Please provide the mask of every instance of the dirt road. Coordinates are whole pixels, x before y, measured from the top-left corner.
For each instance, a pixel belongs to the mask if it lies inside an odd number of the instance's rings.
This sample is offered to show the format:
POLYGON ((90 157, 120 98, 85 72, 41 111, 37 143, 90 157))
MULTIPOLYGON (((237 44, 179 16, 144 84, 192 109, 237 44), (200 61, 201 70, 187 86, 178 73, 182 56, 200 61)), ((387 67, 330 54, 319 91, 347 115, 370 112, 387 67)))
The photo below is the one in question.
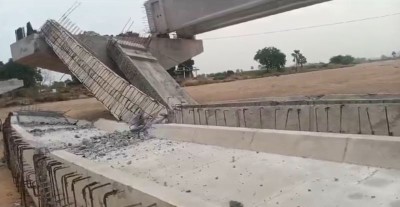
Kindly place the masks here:
POLYGON ((222 101, 253 98, 258 98, 271 96, 273 97, 311 95, 340 94, 366 94, 371 93, 375 94, 386 93, 392 93, 396 94, 400 93, 400 60, 385 61, 358 65, 353 67, 312 72, 288 75, 277 77, 270 77, 237 81, 224 83, 196 86, 184 88, 200 103, 222 101))

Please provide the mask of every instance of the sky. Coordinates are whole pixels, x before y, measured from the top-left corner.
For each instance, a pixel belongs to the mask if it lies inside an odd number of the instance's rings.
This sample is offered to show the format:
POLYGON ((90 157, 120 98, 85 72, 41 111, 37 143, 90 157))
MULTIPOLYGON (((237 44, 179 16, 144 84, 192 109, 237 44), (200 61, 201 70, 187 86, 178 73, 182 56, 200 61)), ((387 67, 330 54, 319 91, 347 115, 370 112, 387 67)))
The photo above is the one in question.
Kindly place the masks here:
MULTIPOLYGON (((241 69, 248 70, 252 67, 257 68, 257 64, 253 58, 258 49, 271 46, 276 47, 287 55, 288 65, 292 64, 290 56, 294 49, 299 49, 307 58, 309 62, 328 62, 330 57, 340 54, 348 54, 358 57, 374 58, 383 55, 391 56, 392 51, 400 51, 400 15, 366 21, 340 25, 279 33, 249 36, 237 38, 223 38, 229 36, 265 33, 276 31, 365 18, 379 16, 396 13, 400 13, 400 0, 335 0, 328 2, 232 26, 198 35, 196 39, 204 39, 204 53, 194 58, 196 66, 200 69, 200 73, 212 73, 221 71, 241 69), (212 39, 220 37, 222 39, 212 39)), ((95 31, 101 34, 119 34, 128 20, 131 17, 135 22, 131 30, 138 32, 146 31, 146 19, 143 7, 144 0, 79 0, 83 3, 74 13, 70 15, 70 19, 86 31, 95 31)), ((38 28, 48 19, 59 19, 64 12, 76 1, 74 0, 0 0, 0 61, 6 61, 11 57, 9 45, 15 41, 14 30, 30 21, 34 28, 38 28)))

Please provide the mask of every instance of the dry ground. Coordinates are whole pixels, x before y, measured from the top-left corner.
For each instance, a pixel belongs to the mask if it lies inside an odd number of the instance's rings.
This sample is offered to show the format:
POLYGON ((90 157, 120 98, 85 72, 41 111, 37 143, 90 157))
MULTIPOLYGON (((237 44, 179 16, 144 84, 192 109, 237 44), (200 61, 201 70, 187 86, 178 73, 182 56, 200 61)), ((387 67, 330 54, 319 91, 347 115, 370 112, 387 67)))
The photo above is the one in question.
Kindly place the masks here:
POLYGON ((353 67, 327 70, 272 77, 261 78, 214 84, 187 87, 186 90, 200 103, 232 100, 254 98, 292 96, 334 94, 366 94, 371 93, 375 94, 386 93, 396 94, 400 93, 400 60, 391 60, 357 65, 353 67))
MULTIPOLYGON (((282 76, 246 80, 224 83, 205 85, 184 88, 200 103, 264 97, 272 96, 276 97, 289 96, 332 94, 348 94, 387 93, 400 94, 400 60, 395 61, 389 61, 363 64, 347 68, 320 71, 282 76)), ((105 118, 112 119, 110 113, 94 98, 84 99, 40 104, 36 105, 37 109, 52 111, 60 111, 65 112, 67 116, 78 119, 95 120, 99 118, 105 118)), ((0 166, 0 207, 11 207, 19 197, 13 184, 8 169, 4 166, 0 166)), ((18 111, 22 107, 14 107, 10 108, 0 108, 0 119, 4 120, 7 115, 10 111, 18 111)), ((0 146, 0 158, 2 155, 1 144, 0 146)))

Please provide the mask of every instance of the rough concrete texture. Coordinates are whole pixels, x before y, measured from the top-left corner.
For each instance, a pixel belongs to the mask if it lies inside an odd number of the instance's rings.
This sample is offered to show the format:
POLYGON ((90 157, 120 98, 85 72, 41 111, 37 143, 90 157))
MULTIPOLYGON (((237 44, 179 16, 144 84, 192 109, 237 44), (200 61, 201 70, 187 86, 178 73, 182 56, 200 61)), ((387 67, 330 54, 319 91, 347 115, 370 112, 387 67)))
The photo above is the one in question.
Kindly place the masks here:
POLYGON ((169 69, 178 65, 200 54, 204 51, 203 44, 202 40, 186 39, 173 39, 152 37, 149 46, 149 50, 153 56, 157 59, 164 69, 169 69))
MULTIPOLYGON (((126 145, 98 151, 94 145, 84 149, 96 154, 104 153, 104 156, 86 156, 78 151, 72 154, 62 150, 50 152, 49 157, 62 163, 66 168, 61 168, 54 175, 61 197, 56 199, 73 201, 72 180, 79 177, 83 178, 90 177, 74 185, 77 205, 104 206, 103 198, 106 193, 116 189, 115 193, 106 198, 108 206, 125 206, 141 203, 145 206, 190 206, 194 207, 217 206, 229 206, 233 203, 245 206, 307 206, 311 207, 330 206, 396 206, 400 196, 400 171, 394 170, 323 161, 265 153, 260 151, 243 150, 228 146, 215 146, 218 139, 222 143, 241 136, 243 143, 250 135, 250 131, 259 131, 252 129, 235 129, 223 127, 217 128, 226 132, 216 133, 208 133, 211 127, 166 125, 156 127, 156 131, 152 131, 150 135, 158 137, 139 139, 126 145), (157 130, 161 127, 169 128, 173 135, 157 130), (204 139, 209 145, 192 143, 204 139), (219 137, 209 137, 213 134, 219 137)), ((12 126, 25 139, 36 132, 29 133, 25 129, 32 130, 33 124, 32 120, 37 120, 38 127, 43 128, 42 117, 25 117, 21 119, 14 118, 14 123, 18 120, 25 120, 31 126, 25 127, 23 122, 12 126)), ((130 140, 134 135, 124 131, 103 136, 95 136, 90 139, 91 144, 99 141, 130 140)), ((104 125, 112 126, 117 130, 126 130, 129 126, 103 120, 94 125, 100 126, 104 125)), ((23 154, 27 164, 33 165, 32 158, 34 151, 27 151, 23 154)), ((57 122, 63 127, 61 119, 53 118, 49 123, 53 128, 57 122)), ((321 133, 322 137, 332 135, 332 139, 343 135, 321 133)), ((75 137, 70 131, 66 130, 66 136, 75 137)), ((294 132, 286 132, 292 136, 299 136, 294 132)), ((305 134, 319 135, 319 133, 301 132, 305 134)), ((274 130, 275 135, 284 133, 274 130)), ((241 144, 239 139, 232 144, 241 144)), ((43 132, 42 136, 54 132, 43 132)), ((278 145, 277 141, 269 145, 278 145)), ((62 200, 60 204, 67 204, 62 200)))
POLYGON ((345 162, 354 164, 400 169, 400 165, 398 161, 400 158, 400 141, 397 137, 362 135, 341 134, 314 132, 301 132, 277 130, 233 128, 210 126, 204 126, 182 125, 171 124, 169 125, 159 125, 153 129, 152 134, 156 134, 157 136, 178 141, 192 142, 200 144, 214 145, 223 147, 264 152, 285 155, 340 162, 345 162))
MULTIPOLYGON (((12 44, 11 49, 13 61, 26 65, 43 68, 54 71, 68 74, 72 74, 71 73, 66 65, 59 58, 53 51, 51 47, 47 44, 43 36, 39 34, 33 34, 25 38, 12 44)), ((124 75, 117 68, 113 61, 108 57, 106 47, 108 42, 108 38, 103 36, 99 36, 77 35, 76 38, 90 50, 93 54, 95 56, 111 69, 115 72, 122 76, 124 75)))
POLYGON ((328 132, 337 133, 400 136, 400 105, 397 99, 395 100, 362 100, 327 100, 315 102, 311 101, 275 102, 234 103, 191 106, 186 106, 174 110, 174 115, 171 122, 178 123, 200 125, 224 126, 286 130, 328 132))
MULTIPOLYGON (((45 40, 44 37, 39 34, 34 34, 12 44, 11 49, 13 61, 26 65, 48 69, 53 71, 65 73, 69 74, 70 72, 67 67, 57 56, 48 45, 45 40)), ((158 60, 162 67, 166 70, 179 64, 203 52, 203 45, 201 40, 183 39, 174 39, 151 37, 151 41, 148 47, 152 55, 158 60)), ((75 36, 80 42, 92 52, 94 56, 100 60, 106 65, 120 76, 124 77, 124 75, 118 68, 111 58, 107 55, 107 45, 109 40, 109 36, 91 35, 84 34, 75 36)), ((131 44, 130 40, 125 41, 127 45, 131 44)), ((119 43, 123 44, 124 40, 119 43)))
POLYGON ((220 1, 208 0, 197 1, 197 0, 178 1, 170 0, 148 0, 145 4, 149 24, 151 32, 157 34, 165 34, 176 31, 178 35, 189 37, 202 33, 240 23, 276 14, 308 6, 319 3, 329 1, 327 0, 240 0, 231 1, 227 0, 220 1), (176 12, 179 11, 189 11, 191 12, 176 12), (195 10, 190 8, 196 8, 195 10))
POLYGON ((70 74, 70 72, 66 66, 56 55, 42 37, 38 34, 33 34, 21 40, 14 43, 10 46, 13 60, 14 61, 21 64, 48 69, 58 72, 70 74))
POLYGON ((108 47, 108 53, 118 65, 120 69, 125 75, 129 81, 141 90, 152 97, 170 108, 174 106, 182 103, 191 105, 196 103, 187 93, 184 89, 179 86, 178 84, 158 62, 145 47, 137 45, 136 48, 131 47, 127 48, 119 44, 114 40, 110 40, 108 47))
POLYGON ((229 206, 229 202, 233 200, 241 202, 246 206, 319 206, 388 206, 392 203, 398 202, 398 196, 400 177, 399 171, 312 160, 307 159, 262 153, 189 143, 155 139, 142 142, 125 151, 126 154, 133 155, 126 158, 106 161, 109 165, 135 177, 148 180, 158 184, 159 188, 163 187, 179 191, 185 194, 197 197, 219 206, 229 206))
MULTIPOLYGON (((43 116, 35 112, 26 113, 13 116, 12 121, 12 127, 14 131, 14 137, 21 137, 24 143, 37 149, 25 150, 23 154, 26 179, 34 178, 29 169, 36 169, 34 173, 39 173, 35 156, 40 152, 47 152, 48 160, 47 164, 56 161, 62 162, 64 167, 62 167, 52 174, 45 174, 51 177, 52 191, 62 192, 62 195, 54 195, 53 201, 66 206, 67 199, 71 201, 76 200, 75 204, 79 206, 87 205, 100 207, 105 205, 103 198, 106 193, 115 190, 116 192, 107 196, 108 206, 126 206, 141 203, 145 206, 169 207, 176 206, 216 206, 198 198, 182 194, 177 191, 161 187, 154 183, 144 179, 133 177, 126 173, 113 169, 107 164, 98 163, 107 155, 107 160, 114 160, 116 165, 120 164, 118 160, 126 159, 125 150, 139 142, 148 141, 148 137, 128 132, 118 132, 110 133, 94 128, 86 122, 81 123, 59 116, 43 116), (80 182, 72 185, 72 179, 86 178, 80 182), (67 150, 76 154, 74 155, 65 151, 56 150, 67 150), (88 160, 97 160, 97 164, 88 160)), ((38 197, 34 195, 32 189, 28 187, 27 191, 38 207, 38 197)), ((45 184, 48 189, 49 183, 45 184)))
POLYGON ((49 20, 42 28, 42 31, 48 44, 52 47, 57 56, 66 64, 70 70, 85 86, 88 90, 92 92, 95 96, 118 120, 122 120, 128 123, 133 122, 139 116, 145 119, 152 119, 157 117, 160 112, 165 111, 165 107, 147 95, 142 92, 115 73, 94 56, 60 25, 53 20, 49 20))
POLYGON ((0 82, 0 94, 3 94, 19 88, 24 86, 24 84, 22 80, 12 79, 11 80, 1 81, 0 82))

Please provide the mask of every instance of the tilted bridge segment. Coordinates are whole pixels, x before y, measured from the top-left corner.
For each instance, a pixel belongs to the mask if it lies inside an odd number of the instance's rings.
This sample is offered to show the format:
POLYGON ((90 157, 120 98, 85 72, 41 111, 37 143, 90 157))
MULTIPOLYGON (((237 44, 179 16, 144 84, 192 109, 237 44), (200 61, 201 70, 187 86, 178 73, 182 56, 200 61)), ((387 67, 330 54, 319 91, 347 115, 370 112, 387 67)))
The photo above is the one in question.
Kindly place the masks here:
POLYGON ((44 25, 40 34, 34 34, 16 42, 11 47, 13 58, 16 62, 33 66, 46 68, 54 71, 74 74, 112 113, 119 120, 128 121, 131 114, 144 113, 153 116, 152 105, 163 105, 168 112, 178 105, 193 105, 197 104, 173 79, 166 70, 183 62, 203 52, 202 41, 193 39, 196 34, 283 12, 323 2, 322 0, 281 1, 271 0, 206 1, 186 1, 152 0, 145 3, 146 10, 152 35, 149 39, 138 37, 140 43, 120 37, 85 36, 85 34, 74 34, 75 28, 70 31, 55 21, 51 20, 44 25), (132 98, 126 88, 141 91, 148 100, 153 99, 158 104, 152 104, 148 101, 134 100, 126 101, 132 98), (175 31, 178 35, 178 39, 165 38, 165 34, 175 31), (110 95, 120 94, 118 96, 110 98, 103 94, 104 90, 110 95), (202 8, 197 10, 189 9, 190 5, 202 8), (111 84, 114 90, 103 89, 111 84), (93 68, 86 72, 85 67, 93 68), (114 78, 103 77, 105 74, 114 78), (57 35, 57 40, 51 35, 57 35), (116 82, 114 86, 110 81, 116 82), (132 111, 132 106, 137 108, 132 111))

